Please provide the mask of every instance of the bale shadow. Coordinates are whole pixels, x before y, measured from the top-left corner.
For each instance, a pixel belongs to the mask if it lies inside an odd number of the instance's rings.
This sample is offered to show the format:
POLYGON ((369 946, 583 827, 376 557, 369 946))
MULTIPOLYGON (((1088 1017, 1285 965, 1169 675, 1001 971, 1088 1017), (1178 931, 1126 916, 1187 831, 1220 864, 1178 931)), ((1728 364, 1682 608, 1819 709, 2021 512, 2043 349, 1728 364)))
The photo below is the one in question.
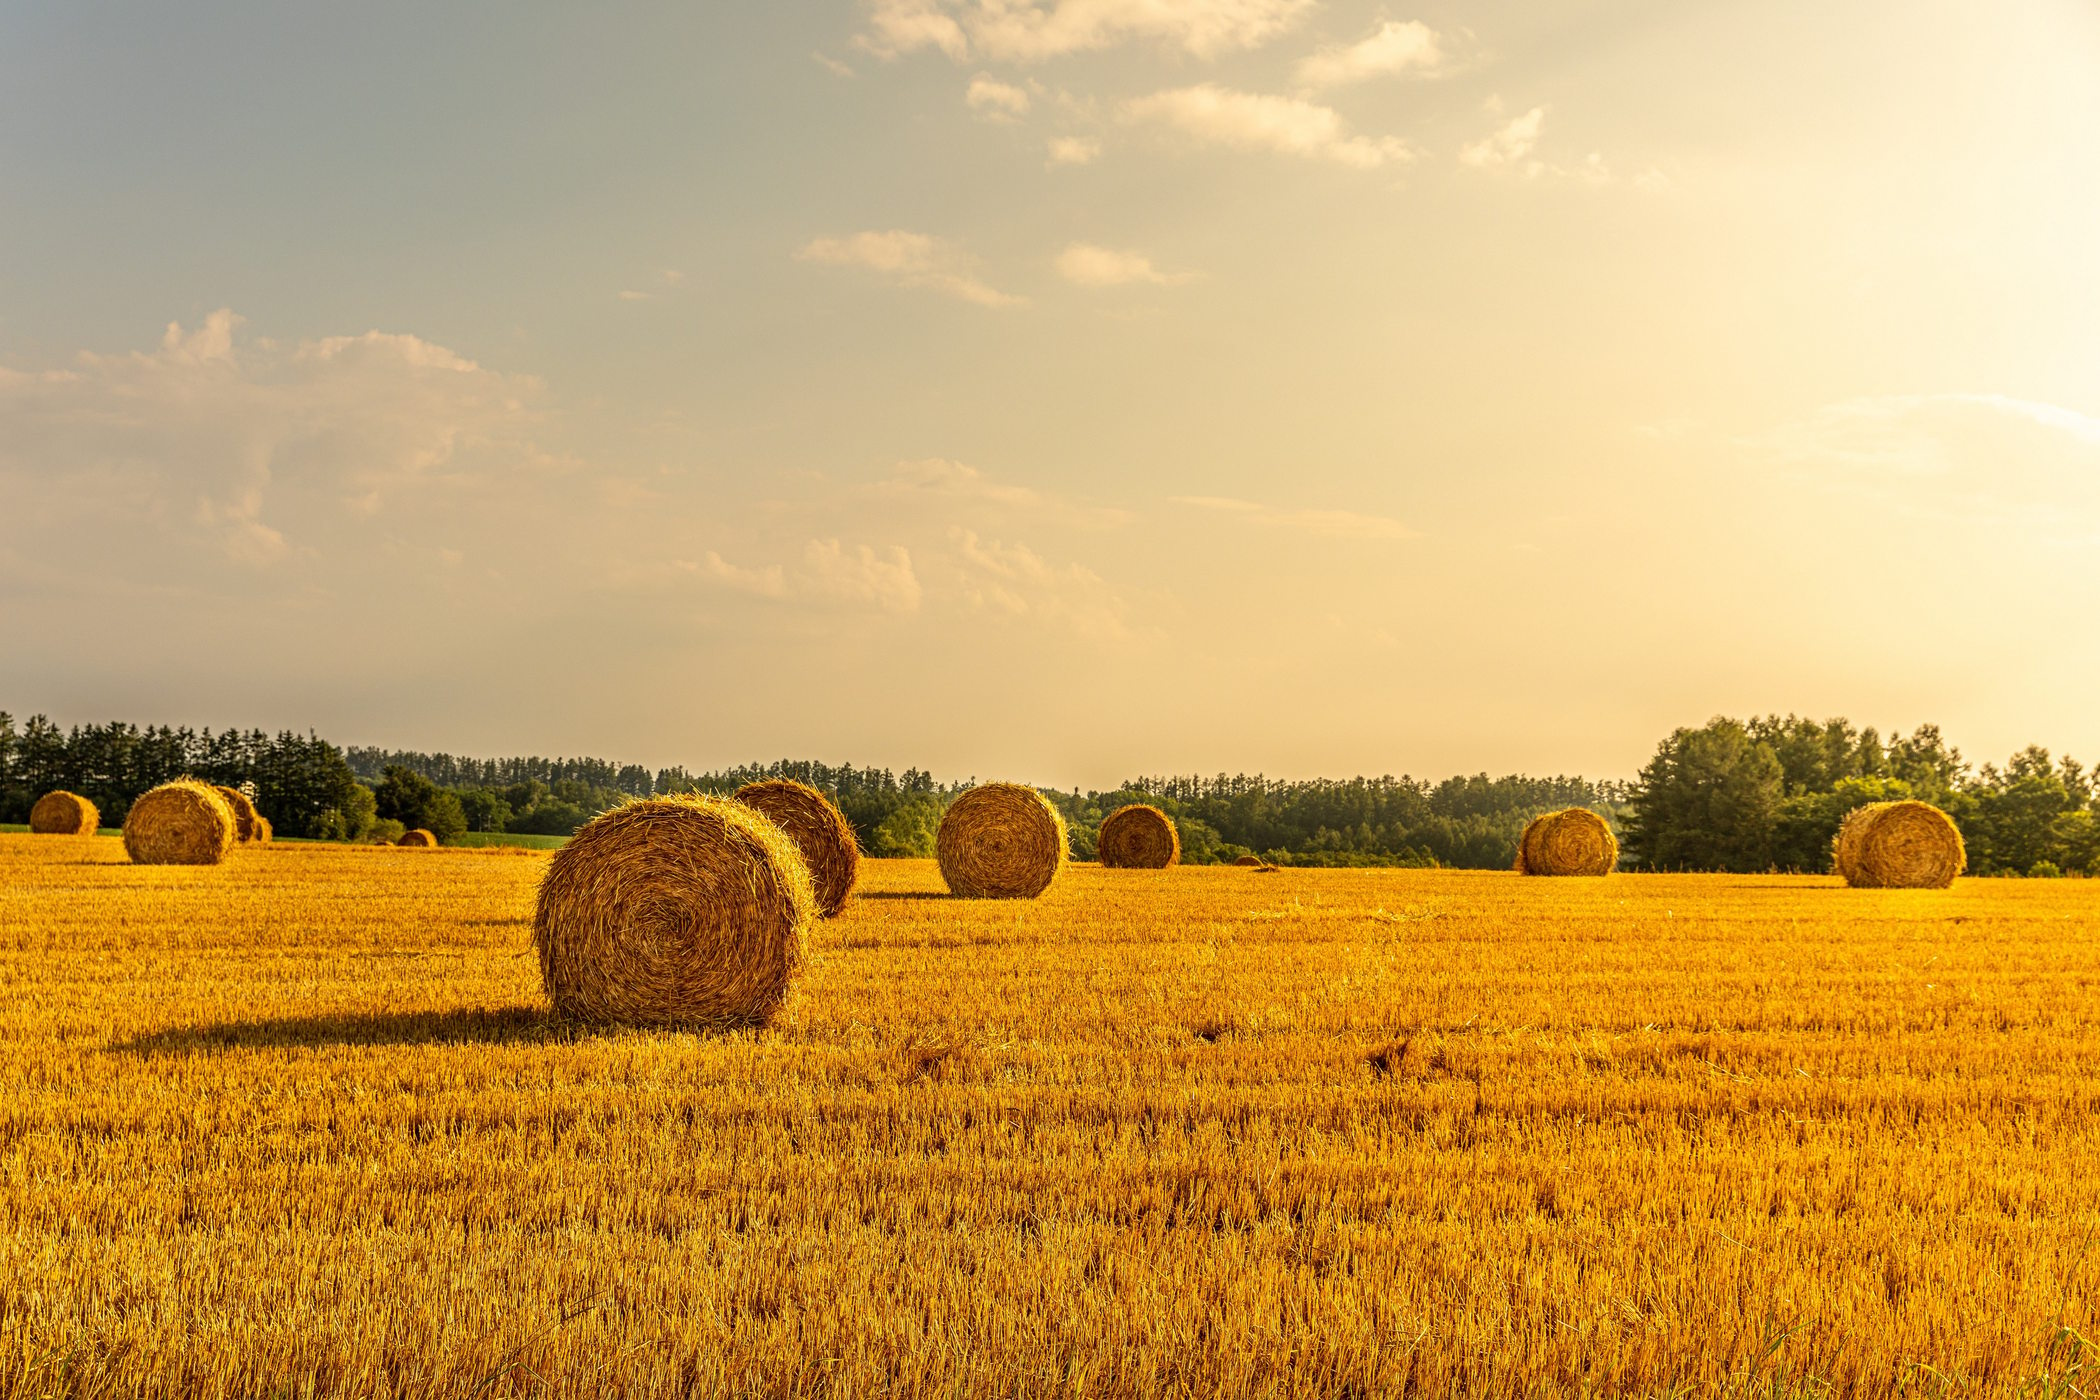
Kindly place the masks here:
POLYGON ((932 900, 939 901, 952 900, 960 897, 946 891, 877 891, 875 892, 857 892, 852 896, 853 900, 886 901, 911 900, 932 900))
POLYGON ((253 1049, 456 1044, 544 1044, 588 1038, 609 1028, 587 1027, 557 1018, 548 1008, 520 1006, 493 1010, 468 1009, 399 1013, 347 1014, 234 1021, 170 1029, 111 1044, 109 1051, 150 1058, 253 1049))

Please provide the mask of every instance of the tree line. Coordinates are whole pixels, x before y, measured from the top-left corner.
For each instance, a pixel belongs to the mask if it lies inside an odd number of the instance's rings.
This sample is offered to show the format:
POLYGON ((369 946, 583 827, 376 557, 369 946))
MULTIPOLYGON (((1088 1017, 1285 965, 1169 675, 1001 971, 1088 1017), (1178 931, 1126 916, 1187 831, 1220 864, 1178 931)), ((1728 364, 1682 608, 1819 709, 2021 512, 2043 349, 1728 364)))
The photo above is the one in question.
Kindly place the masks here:
MULTIPOLYGON (((1633 783, 1524 775, 1280 780, 1259 775, 1137 776, 1108 791, 1044 791, 1067 821, 1076 858, 1092 859, 1100 821, 1124 802, 1151 802, 1176 819, 1186 860, 1203 864, 1253 853, 1279 864, 1507 868, 1526 821, 1542 812, 1577 805, 1601 812, 1623 838, 1623 865, 1632 869, 1827 872, 1831 839, 1846 813, 1868 802, 1916 796, 1945 808, 1963 832, 1975 874, 2100 873, 2100 785, 2078 762, 2030 746, 2004 764, 1973 768, 1930 724, 1884 740, 1876 729, 1790 715, 1716 720, 1669 735, 1633 783)), ((451 842, 470 832, 567 835, 599 812, 630 798, 688 792, 726 795, 754 779, 790 777, 830 794, 872 856, 930 856, 945 806, 977 780, 941 781, 928 772, 786 760, 699 772, 582 758, 478 758, 367 747, 337 748, 314 734, 102 724, 60 729, 38 715, 20 725, 0 711, 0 822, 20 822, 41 793, 63 787, 95 800, 107 825, 120 824, 131 801, 156 784, 184 774, 248 789, 281 835, 338 840, 386 839, 420 826, 451 842)))

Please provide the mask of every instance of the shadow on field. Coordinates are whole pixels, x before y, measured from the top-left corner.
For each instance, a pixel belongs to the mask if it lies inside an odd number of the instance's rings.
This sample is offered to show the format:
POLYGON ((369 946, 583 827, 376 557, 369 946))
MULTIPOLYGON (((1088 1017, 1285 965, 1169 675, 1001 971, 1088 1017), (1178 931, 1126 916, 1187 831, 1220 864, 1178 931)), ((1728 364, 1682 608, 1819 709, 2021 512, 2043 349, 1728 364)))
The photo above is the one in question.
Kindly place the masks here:
POLYGON ((589 1029, 559 1019, 542 1007, 515 1007, 496 1010, 461 1010, 258 1019, 170 1029, 111 1045, 111 1051, 151 1057, 262 1048, 449 1044, 532 1044, 574 1040, 592 1033, 589 1029))
POLYGON ((862 900, 877 901, 921 900, 943 901, 959 898, 950 892, 944 891, 878 891, 876 892, 857 892, 851 897, 856 901, 862 900))

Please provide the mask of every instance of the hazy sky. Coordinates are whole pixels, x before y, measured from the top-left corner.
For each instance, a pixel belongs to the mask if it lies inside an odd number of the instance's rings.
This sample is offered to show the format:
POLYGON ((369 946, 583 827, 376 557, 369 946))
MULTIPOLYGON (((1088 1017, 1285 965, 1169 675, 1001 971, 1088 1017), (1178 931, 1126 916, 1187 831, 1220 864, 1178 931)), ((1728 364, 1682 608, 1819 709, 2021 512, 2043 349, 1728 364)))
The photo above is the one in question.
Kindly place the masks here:
POLYGON ((788 754, 1101 787, 1138 771, 1631 773, 1674 725, 1778 708, 1899 727, 1933 719, 1978 760, 2035 740, 2100 759, 2100 11, 2086 0, 1973 3, 1360 3, 1356 0, 806 0, 763 4, 191 4, 0 6, 0 706, 22 714, 314 728, 335 739, 476 753, 576 752, 692 767, 788 754))

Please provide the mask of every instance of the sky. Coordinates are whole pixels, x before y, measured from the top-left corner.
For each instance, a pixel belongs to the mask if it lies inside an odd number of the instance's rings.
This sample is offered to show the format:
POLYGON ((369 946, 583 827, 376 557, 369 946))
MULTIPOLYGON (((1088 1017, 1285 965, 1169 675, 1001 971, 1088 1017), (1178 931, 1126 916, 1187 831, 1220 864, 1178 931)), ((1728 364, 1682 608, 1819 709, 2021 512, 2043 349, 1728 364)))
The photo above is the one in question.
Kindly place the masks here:
POLYGON ((1721 713, 1841 714, 1889 730, 1931 721, 1979 762, 2032 742, 2100 759, 2100 12, 2086 0, 1383 4, 1343 0, 793 0, 757 5, 83 3, 0 6, 0 706, 21 715, 317 730, 334 741, 486 755, 578 753, 693 769, 786 755, 1098 788, 1142 772, 1633 774, 1670 730, 1721 713))

